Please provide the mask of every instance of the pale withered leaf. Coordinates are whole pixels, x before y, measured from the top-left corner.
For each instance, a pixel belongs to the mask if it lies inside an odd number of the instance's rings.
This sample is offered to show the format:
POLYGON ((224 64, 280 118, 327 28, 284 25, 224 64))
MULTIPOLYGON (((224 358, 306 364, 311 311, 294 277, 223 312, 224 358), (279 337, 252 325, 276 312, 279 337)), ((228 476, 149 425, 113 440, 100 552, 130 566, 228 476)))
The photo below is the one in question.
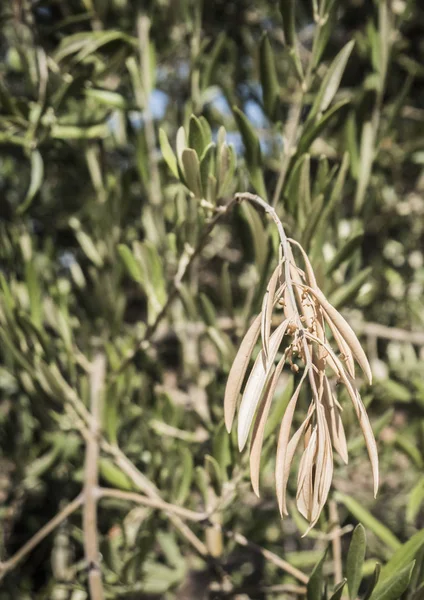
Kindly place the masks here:
POLYGON ((335 341, 342 355, 344 355, 347 368, 349 375, 353 378, 355 378, 355 366, 352 353, 350 348, 345 340, 335 325, 330 317, 326 313, 326 321, 331 331, 335 341))
MULTIPOLYGON (((374 483, 374 497, 377 494, 379 482, 378 465, 378 454, 375 440, 368 416, 364 407, 358 391, 353 384, 351 379, 345 370, 342 364, 331 348, 327 344, 325 347, 332 357, 337 368, 336 372, 344 384, 351 399, 353 405, 365 440, 371 464, 374 483)), ((319 344, 323 344, 317 337, 307 333, 307 337, 319 344)))
POLYGON ((250 471, 252 486, 256 495, 259 497, 259 487, 260 461, 265 427, 272 401, 278 381, 286 361, 288 351, 286 351, 278 363, 268 385, 260 405, 254 427, 252 436, 252 440, 250 452, 250 471))
POLYGON ((314 459, 317 448, 317 428, 316 424, 313 428, 309 441, 302 455, 298 472, 296 501, 299 512, 310 522, 312 518, 313 500, 313 481, 314 459))
POLYGON ((292 424, 294 413, 302 385, 308 373, 308 369, 305 368, 300 381, 286 409, 281 423, 277 447, 275 479, 276 479, 276 490, 279 507, 281 514, 287 514, 287 509, 285 503, 285 489, 288 477, 288 472, 295 449, 290 457, 288 451, 288 447, 290 436, 290 432, 292 424))
POLYGON ((259 336, 261 323, 261 313, 254 320, 242 341, 230 371, 225 391, 224 408, 225 423, 228 432, 230 432, 234 418, 238 398, 246 371, 255 345, 259 336))
POLYGON ((329 380, 325 377, 324 382, 323 405, 326 412, 327 421, 333 446, 345 464, 348 464, 348 453, 346 439, 343 425, 340 414, 340 410, 336 404, 331 388, 329 380))
POLYGON ((284 320, 271 335, 268 360, 265 359, 263 350, 261 350, 255 362, 244 391, 238 414, 238 441, 240 452, 244 447, 247 440, 253 419, 255 413, 263 391, 274 365, 275 358, 286 330, 288 322, 284 320))
POLYGON ((266 359, 268 358, 270 333, 271 329, 271 318, 275 300, 274 299, 276 290, 281 278, 281 264, 279 264, 274 271, 268 284, 266 292, 263 299, 262 308, 261 334, 264 353, 266 359))
POLYGON ((318 288, 313 268, 307 255, 302 246, 297 242, 289 237, 288 241, 299 249, 302 255, 303 260, 305 265, 307 278, 308 280, 308 284, 314 289, 318 288))
POLYGON ((308 286, 308 289, 317 299, 324 311, 324 318, 328 315, 335 325, 347 343, 357 361, 370 383, 372 382, 372 375, 370 366, 368 360, 362 347, 351 327, 338 311, 331 305, 320 290, 315 290, 308 286))

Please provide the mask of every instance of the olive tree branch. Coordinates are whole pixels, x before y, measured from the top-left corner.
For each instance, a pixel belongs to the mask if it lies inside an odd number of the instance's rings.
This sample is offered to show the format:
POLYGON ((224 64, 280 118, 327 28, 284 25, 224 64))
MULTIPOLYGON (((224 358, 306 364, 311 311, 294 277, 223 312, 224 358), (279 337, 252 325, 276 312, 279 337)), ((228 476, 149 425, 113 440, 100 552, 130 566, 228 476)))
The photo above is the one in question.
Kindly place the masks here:
POLYGON ((4 578, 6 574, 12 570, 40 543, 64 521, 79 508, 80 508, 84 501, 84 494, 82 491, 78 496, 58 513, 32 537, 12 556, 6 561, 0 563, 0 581, 4 578))
POLYGON ((100 568, 98 563, 99 553, 97 522, 97 503, 99 444, 99 437, 102 399, 105 376, 105 356, 99 353, 93 361, 90 377, 90 402, 91 408, 90 435, 87 441, 86 447, 84 493, 83 524, 85 556, 88 567, 88 578, 91 600, 104 600, 104 593, 100 568))

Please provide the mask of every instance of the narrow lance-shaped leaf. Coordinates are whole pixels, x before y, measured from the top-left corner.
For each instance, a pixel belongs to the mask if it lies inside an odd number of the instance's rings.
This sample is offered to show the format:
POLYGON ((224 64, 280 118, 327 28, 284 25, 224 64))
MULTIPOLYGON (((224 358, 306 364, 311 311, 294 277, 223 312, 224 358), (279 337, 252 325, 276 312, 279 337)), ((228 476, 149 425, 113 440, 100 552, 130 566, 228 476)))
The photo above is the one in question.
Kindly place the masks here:
POLYGON ((193 149, 187 148, 182 151, 182 162, 186 185, 195 196, 197 198, 202 198, 202 186, 200 176, 200 165, 197 153, 193 149))
POLYGON ((41 155, 38 150, 34 150, 31 154, 31 171, 30 184, 24 201, 18 209, 18 213, 21 214, 25 212, 30 206, 36 195, 40 189, 43 181, 44 175, 44 163, 41 155))
POLYGON ((262 172, 262 155, 259 140, 253 127, 247 118, 238 107, 234 107, 234 114, 239 131, 240 131, 245 149, 245 158, 247 167, 252 184, 259 195, 266 200, 267 198, 267 194, 262 172))
POLYGON ((280 0, 280 10, 283 22, 283 28, 285 41, 290 50, 290 55, 293 61, 299 79, 303 78, 302 68, 297 41, 295 19, 295 0, 280 0))
POLYGON ((417 554, 424 546, 424 529, 416 533, 395 552, 390 559, 381 570, 380 578, 378 588, 385 586, 385 581, 395 572, 409 565, 414 558, 416 558, 417 554))
POLYGON ((381 569, 381 564, 377 562, 374 569, 371 580, 369 584, 366 592, 364 596, 363 600, 369 600, 369 599, 379 580, 381 569))
POLYGON ((230 371, 225 391, 224 404, 225 423, 228 432, 230 433, 236 408, 237 401, 243 381, 254 347, 259 336, 261 324, 261 313, 255 319, 249 328, 240 346, 230 371))
POLYGON ((353 378, 355 378, 355 367, 353 357, 350 349, 343 337, 333 322, 327 314, 326 317, 326 321, 333 335, 335 341, 341 353, 344 357, 344 361, 346 365, 349 375, 353 378))
POLYGON ((345 577, 334 589, 333 594, 331 595, 329 600, 341 600, 344 588, 346 584, 347 580, 345 577))
POLYGON ((307 595, 306 593, 307 600, 322 600, 323 574, 323 568, 326 557, 327 551, 326 549, 322 557, 314 568, 309 579, 307 586, 307 595))
POLYGON ((183 127, 180 127, 177 132, 176 141, 177 160, 181 170, 183 169, 182 158, 182 154, 184 150, 187 146, 186 140, 186 136, 185 131, 183 127))
POLYGON ((298 193, 298 212, 300 225, 303 229, 306 216, 310 213, 311 207, 311 197, 310 174, 310 155, 306 154, 300 170, 300 179, 298 193))
POLYGON ((261 402, 255 424, 252 436, 252 441, 250 453, 250 471, 252 486, 256 495, 259 497, 259 487, 260 459, 263 442, 265 427, 268 418, 269 412, 278 381, 285 364, 287 356, 287 350, 278 363, 271 378, 261 402))
POLYGON ((371 385, 372 380, 372 372, 368 360, 362 347, 351 327, 341 315, 327 300, 322 292, 317 289, 307 288, 317 299, 326 313, 327 313, 344 338, 371 385))
POLYGON ((123 263, 128 273, 136 282, 141 283, 143 282, 142 272, 138 263, 136 259, 133 255, 130 249, 124 244, 118 244, 118 252, 123 263))
POLYGON ((354 530, 349 548, 347 559, 347 581, 350 600, 356 600, 362 577, 362 568, 365 557, 366 545, 366 537, 365 530, 362 524, 359 523, 354 530))
POLYGON ((323 194, 320 194, 314 201, 309 212, 308 213, 306 219, 306 225, 302 234, 302 243, 304 247, 308 250, 314 233, 315 232, 320 219, 322 216, 322 210, 324 198, 323 194))
POLYGON ((389 579, 385 581, 385 586, 377 587, 371 595, 370 600, 398 600, 406 590, 409 584, 415 563, 415 560, 411 564, 396 572, 389 579))
POLYGON ((160 145, 163 157, 172 173, 177 179, 179 176, 176 157, 171 147, 166 134, 164 130, 160 127, 159 133, 159 137, 160 145))
POLYGON ((297 503, 297 507, 301 515, 311 522, 313 518, 312 516, 313 504, 313 482, 314 460, 316 453, 319 451, 318 446, 318 441, 317 428, 315 425, 305 448, 300 462, 298 474, 296 499, 297 503))
POLYGON ((269 342, 271 326, 271 320, 275 293, 281 272, 281 265, 280 263, 274 271, 268 284, 266 292, 263 299, 262 308, 261 334, 264 353, 266 359, 268 358, 269 350, 269 342))
POLYGON ((210 143, 205 149, 201 157, 200 164, 200 174, 201 182, 203 190, 207 190, 208 184, 209 175, 215 172, 215 149, 216 147, 214 143, 210 143))
POLYGON ((337 55, 330 66, 322 82, 318 93, 312 106, 310 118, 311 118, 317 114, 323 112, 328 108, 339 88, 342 77, 348 60, 354 46, 355 42, 351 39, 337 55))
MULTIPOLYGON (((281 515, 287 514, 287 510, 285 500, 285 489, 288 478, 288 473, 293 455, 288 453, 288 449, 291 427, 296 406, 302 385, 307 375, 308 369, 305 368, 300 381, 286 409, 280 428, 277 450, 275 472, 277 498, 281 515)), ((295 438, 296 434, 292 437, 295 438)), ((300 439, 300 435, 297 437, 300 439)), ((295 449, 294 447, 293 454, 295 449)))
POLYGON ((378 455, 377 448, 373 432, 369 420, 368 416, 358 392, 353 385, 342 364, 334 352, 329 345, 324 343, 314 335, 306 333, 307 338, 321 345, 325 348, 332 359, 332 363, 336 365, 336 373, 345 385, 355 410, 365 441, 371 464, 374 483, 374 497, 377 494, 379 482, 378 463, 378 455))
POLYGON ((357 501, 353 498, 345 494, 339 492, 335 492, 335 497, 336 501, 342 503, 355 518, 361 521, 366 528, 370 530, 383 542, 392 550, 396 550, 400 548, 401 544, 397 537, 382 523, 357 501))
POLYGON ((188 146, 196 151, 197 154, 200 158, 207 144, 204 135, 202 126, 199 120, 195 115, 191 115, 189 123, 188 146))
POLYGON ((246 162, 249 168, 252 167, 257 167, 261 165, 261 153, 259 140, 253 127, 245 115, 238 107, 234 107, 234 115, 239 129, 242 136, 245 149, 246 162))
POLYGON ((349 281, 336 290, 330 297, 332 306, 337 309, 343 306, 353 299, 357 297, 358 293, 364 284, 369 281, 372 271, 372 267, 368 266, 360 271, 349 281))
POLYGON ((354 203, 356 214, 361 211, 365 198, 365 196, 371 174, 374 157, 374 131, 372 121, 368 121, 364 123, 362 131, 358 172, 356 193, 354 203))
POLYGON ((226 153, 227 157, 226 164, 226 169, 225 173, 220 170, 219 195, 221 197, 229 193, 234 189, 234 175, 236 168, 237 160, 236 153, 233 146, 231 145, 227 147, 226 153))
POLYGON ((360 247, 363 239, 363 232, 361 231, 353 236, 343 245, 330 262, 327 267, 326 274, 329 275, 343 263, 346 259, 350 258, 355 250, 360 247))
POLYGON ((295 45, 296 39, 295 14, 295 0, 280 0, 280 10, 282 15, 283 21, 283 28, 285 40, 286 44, 291 47, 295 45))
POLYGON ((266 360, 263 351, 260 352, 256 360, 245 389, 240 406, 238 418, 238 440, 240 452, 245 446, 255 412, 265 385, 270 374, 278 350, 287 328, 288 323, 285 319, 277 328, 271 336, 268 360, 266 360))
POLYGON ((336 103, 323 114, 316 122, 311 120, 307 123, 299 141, 297 153, 298 152, 299 154, 308 150, 312 144, 312 143, 320 134, 335 114, 341 109, 348 104, 350 100, 345 98, 336 103))
POLYGON ((336 404, 331 388, 330 383, 327 377, 324 377, 323 397, 322 399, 324 407, 327 413, 327 418, 330 434, 334 449, 335 449, 346 465, 348 462, 348 452, 345 434, 340 414, 340 410, 336 404))
POLYGON ((279 93, 279 88, 275 64, 274 56, 268 36, 265 34, 262 38, 259 49, 260 69, 261 86, 262 86, 264 106, 267 114, 271 119, 273 118, 279 93))

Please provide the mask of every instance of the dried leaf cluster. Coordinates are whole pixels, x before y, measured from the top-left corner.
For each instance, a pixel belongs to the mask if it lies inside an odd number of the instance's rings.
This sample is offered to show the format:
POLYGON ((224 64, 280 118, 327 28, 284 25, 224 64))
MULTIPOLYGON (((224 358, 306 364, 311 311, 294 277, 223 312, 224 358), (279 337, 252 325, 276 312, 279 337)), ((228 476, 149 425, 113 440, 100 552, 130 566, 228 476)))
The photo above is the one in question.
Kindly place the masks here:
POLYGON ((342 409, 335 395, 329 378, 332 374, 345 386, 354 408, 365 439, 372 467, 375 495, 378 488, 378 458, 376 444, 367 414, 359 393, 355 373, 355 361, 359 364, 368 382, 371 383, 371 370, 365 353, 353 330, 342 316, 328 301, 317 285, 313 269, 306 253, 296 241, 286 238, 282 225, 274 211, 261 198, 248 194, 240 194, 238 199, 247 199, 263 207, 277 223, 281 240, 280 258, 267 287, 260 314, 254 319, 241 344, 229 374, 225 395, 225 419, 227 430, 231 430, 241 389, 257 340, 261 336, 261 348, 245 385, 238 411, 238 441, 240 452, 245 446, 253 425, 253 430, 250 450, 250 470, 253 489, 259 495, 260 460, 265 426, 280 375, 287 363, 295 373, 303 368, 299 382, 283 416, 278 439, 275 474, 278 503, 281 515, 287 515, 286 492, 290 470, 296 450, 302 438, 304 446, 297 477, 297 505, 301 514, 314 526, 326 502, 333 476, 333 448, 346 464, 348 460, 346 439, 341 416, 342 409), (291 430, 295 412, 301 390, 307 379, 309 383, 310 404, 303 422, 291 437, 291 430), (276 309, 282 309, 283 320, 272 332, 272 315, 276 309), (304 270, 299 267, 293 253, 294 248, 302 259, 304 270), (329 331, 339 352, 332 348, 326 336, 329 331), (282 356, 276 360, 284 341, 282 356))

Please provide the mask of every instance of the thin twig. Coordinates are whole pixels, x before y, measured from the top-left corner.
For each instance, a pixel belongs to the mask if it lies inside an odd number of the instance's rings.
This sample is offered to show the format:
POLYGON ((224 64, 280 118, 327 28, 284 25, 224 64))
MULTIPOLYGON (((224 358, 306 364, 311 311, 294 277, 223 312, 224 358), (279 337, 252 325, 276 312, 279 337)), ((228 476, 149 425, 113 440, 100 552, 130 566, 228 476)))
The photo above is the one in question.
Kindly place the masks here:
POLYGON ((184 519, 197 522, 207 520, 209 516, 208 512, 199 513, 164 501, 158 498, 151 498, 137 493, 124 491, 111 488, 98 488, 98 494, 99 498, 112 498, 137 503, 154 509, 166 511, 168 513, 172 513, 184 519))
POLYGON ((362 333, 368 336, 407 343, 419 346, 424 346, 424 332, 420 331, 410 331, 399 328, 389 327, 379 324, 378 323, 354 321, 355 329, 360 333, 362 333))
POLYGON ((251 549, 265 558, 290 575, 294 577, 301 582, 305 584, 308 583, 309 577, 301 571, 289 564, 289 563, 272 552, 254 543, 249 541, 246 537, 241 534, 227 531, 224 530, 224 534, 229 538, 234 540, 238 544, 251 549))
POLYGON ((27 542, 11 557, 6 561, 0 563, 0 582, 7 573, 15 568, 38 544, 61 524, 65 520, 81 506, 84 500, 84 494, 82 492, 45 525, 27 542))
POLYGON ((90 437, 87 442, 86 448, 84 496, 83 524, 85 556, 88 567, 88 578, 91 600, 104 600, 104 593, 99 562, 99 551, 97 521, 97 499, 99 444, 98 440, 100 427, 101 408, 105 373, 105 356, 99 353, 94 360, 90 377, 90 392, 91 410, 90 437))
MULTIPOLYGON (((114 459, 117 465, 133 482, 138 488, 151 498, 161 500, 159 491, 153 483, 144 475, 134 465, 119 448, 110 444, 102 439, 102 446, 103 450, 109 453, 114 459)), ((170 511, 164 510, 168 515, 171 522, 198 552, 203 556, 208 556, 208 551, 206 546, 182 520, 179 516, 170 511)))

